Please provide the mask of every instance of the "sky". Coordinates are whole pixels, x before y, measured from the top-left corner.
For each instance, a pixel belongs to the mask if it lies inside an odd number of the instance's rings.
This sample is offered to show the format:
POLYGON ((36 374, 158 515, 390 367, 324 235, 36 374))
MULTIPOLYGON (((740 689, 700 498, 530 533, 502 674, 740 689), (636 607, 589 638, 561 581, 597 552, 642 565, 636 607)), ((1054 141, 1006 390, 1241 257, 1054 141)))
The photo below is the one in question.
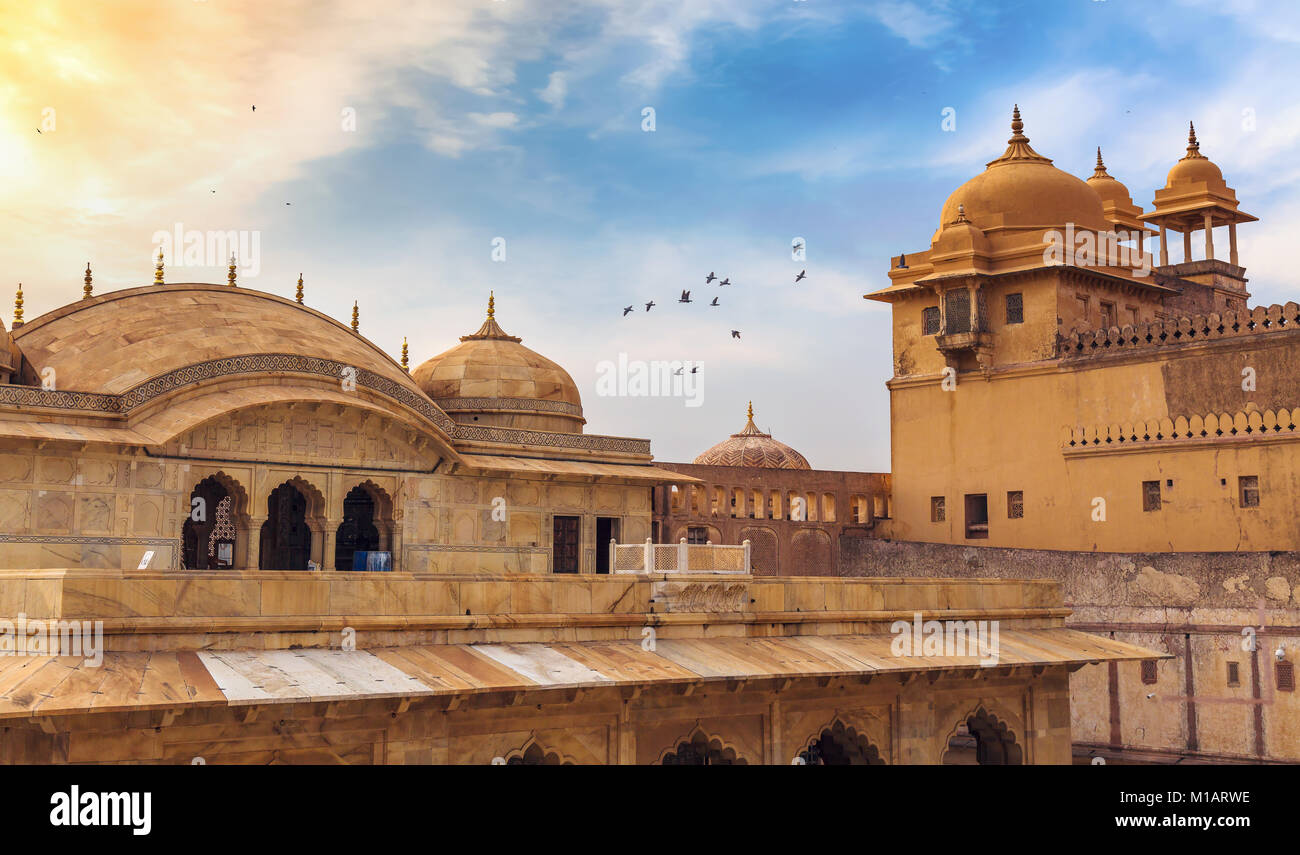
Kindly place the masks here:
MULTIPOLYGON (((357 301, 362 334, 396 357, 406 337, 413 367, 479 327, 490 290, 501 326, 568 370, 580 387, 589 432, 650 438, 656 459, 685 462, 744 426, 746 402, 753 400, 756 423, 824 469, 889 471, 889 307, 861 298, 886 284, 890 255, 927 249, 946 196, 1004 150, 1012 103, 1018 103, 1033 147, 1068 172, 1087 178, 1100 144, 1109 170, 1145 209, 1186 146, 1187 121, 1195 121, 1202 152, 1220 166, 1244 209, 1261 219, 1238 230, 1254 304, 1300 300, 1291 236, 1300 214, 1300 4, 1246 0, 1006 0, 682 0, 113 0, 0 0, 0 316, 10 325, 9 293, 23 282, 27 320, 80 297, 86 262, 93 266, 96 293, 151 283, 159 231, 241 232, 258 239, 240 258, 240 285, 291 297, 301 272, 308 304, 346 323, 357 301), (693 396, 609 396, 596 380, 623 353, 630 364, 680 360, 700 365, 693 396), (790 258, 793 239, 804 239, 806 258, 790 258), (704 283, 711 271, 731 284, 704 283)), ((169 259, 167 281, 226 281, 225 258, 169 259)))

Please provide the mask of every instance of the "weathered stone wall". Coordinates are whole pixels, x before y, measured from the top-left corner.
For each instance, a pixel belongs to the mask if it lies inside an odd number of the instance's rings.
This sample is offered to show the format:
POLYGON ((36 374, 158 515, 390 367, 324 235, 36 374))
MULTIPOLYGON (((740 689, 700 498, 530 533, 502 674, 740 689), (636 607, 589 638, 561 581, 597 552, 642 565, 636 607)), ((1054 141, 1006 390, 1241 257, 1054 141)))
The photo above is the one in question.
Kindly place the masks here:
POLYGON ((1300 552, 1108 553, 996 548, 844 537, 840 542, 838 573, 847 576, 1038 578, 1058 581, 1073 612, 1068 625, 1175 655, 1157 665, 1156 683, 1144 683, 1138 663, 1085 668, 1071 676, 1072 730, 1076 747, 1118 753, 1252 760, 1300 760, 1300 699, 1278 686, 1279 662, 1300 663, 1300 552), (1236 664, 1237 681, 1230 682, 1231 664, 1236 664), (1258 639, 1255 650, 1248 649, 1251 635, 1258 639), (1274 654, 1282 646, 1283 660, 1274 654))

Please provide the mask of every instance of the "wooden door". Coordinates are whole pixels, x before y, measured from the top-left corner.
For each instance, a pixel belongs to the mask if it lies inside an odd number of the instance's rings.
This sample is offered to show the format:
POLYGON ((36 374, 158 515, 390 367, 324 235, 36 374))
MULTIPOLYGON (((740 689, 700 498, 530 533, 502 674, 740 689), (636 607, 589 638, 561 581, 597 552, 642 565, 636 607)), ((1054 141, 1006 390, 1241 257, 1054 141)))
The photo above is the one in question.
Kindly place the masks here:
POLYGON ((575 516, 554 516, 553 521, 553 573, 577 573, 579 569, 579 537, 580 519, 575 516))

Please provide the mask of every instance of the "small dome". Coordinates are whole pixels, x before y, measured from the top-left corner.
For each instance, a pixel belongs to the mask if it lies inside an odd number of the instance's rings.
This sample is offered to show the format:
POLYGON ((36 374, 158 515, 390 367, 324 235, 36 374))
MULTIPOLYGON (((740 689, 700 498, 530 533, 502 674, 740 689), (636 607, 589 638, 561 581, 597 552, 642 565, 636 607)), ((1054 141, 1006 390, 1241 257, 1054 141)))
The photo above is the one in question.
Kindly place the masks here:
POLYGON ((753 420, 752 401, 749 406, 747 423, 743 430, 702 453, 693 462, 698 465, 728 466, 785 469, 811 470, 811 466, 801 454, 785 444, 775 440, 768 434, 759 431, 753 420))
POLYGON ((995 226, 1057 227, 1072 223, 1081 228, 1105 229, 1107 225, 1099 196, 1084 181, 1053 166, 1051 160, 1038 154, 1029 145, 1017 107, 1013 113, 1012 136, 1003 155, 987 164, 985 171, 967 181, 949 196, 943 207, 940 218, 940 228, 957 220, 959 205, 964 205, 966 217, 976 226, 985 231, 995 226))
POLYGON ((1199 146, 1193 126, 1189 122, 1189 133, 1187 154, 1177 162, 1167 175, 1166 189, 1171 189, 1178 185, 1205 183, 1214 188, 1225 188, 1226 184, 1221 171, 1214 163, 1199 152, 1199 146))
POLYGON ((519 337, 508 335, 496 322, 494 316, 494 297, 490 297, 487 318, 476 334, 461 336, 460 344, 424 362, 412 372, 412 379, 455 421, 462 424, 580 433, 585 422, 578 387, 568 373, 558 364, 522 345, 519 337))
POLYGON ((951 253, 974 253, 980 255, 988 255, 992 250, 989 240, 980 229, 970 222, 965 213, 964 205, 958 204, 957 219, 943 226, 932 243, 932 255, 951 253))
POLYGON ((1086 182, 1097 194, 1103 203, 1114 203, 1117 207, 1126 208, 1133 208, 1133 202, 1130 194, 1125 185, 1108 174, 1102 159, 1100 146, 1097 150, 1097 161, 1094 173, 1086 182))

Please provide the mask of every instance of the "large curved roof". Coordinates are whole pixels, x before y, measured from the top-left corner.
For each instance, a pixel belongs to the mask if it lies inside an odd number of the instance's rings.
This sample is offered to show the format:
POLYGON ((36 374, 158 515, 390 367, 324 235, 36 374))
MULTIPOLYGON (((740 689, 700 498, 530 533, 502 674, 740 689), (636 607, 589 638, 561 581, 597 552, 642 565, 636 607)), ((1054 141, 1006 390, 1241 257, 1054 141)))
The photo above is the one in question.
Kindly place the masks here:
POLYGON ((207 284, 165 284, 115 291, 75 302, 30 321, 13 332, 14 339, 37 373, 52 367, 58 390, 120 394, 164 373, 213 360, 265 354, 288 354, 304 357, 321 357, 366 370, 417 393, 419 388, 392 359, 376 346, 325 314, 268 293, 235 287, 207 284))
POLYGON ((958 206, 964 206, 964 215, 982 231, 997 227, 1062 227, 1071 222, 1079 229, 1107 230, 1107 225, 1100 196, 1082 180, 1053 166, 1051 160, 1038 154, 1029 145, 1017 107, 1013 113, 1012 136, 1003 155, 987 164, 985 171, 968 180, 949 196, 941 212, 940 228, 959 219, 958 206))
POLYGON ((808 470, 812 467, 801 454, 789 446, 773 439, 770 434, 760 432, 753 420, 752 401, 748 410, 747 424, 742 431, 715 445, 698 456, 693 462, 698 465, 730 466, 808 470))

